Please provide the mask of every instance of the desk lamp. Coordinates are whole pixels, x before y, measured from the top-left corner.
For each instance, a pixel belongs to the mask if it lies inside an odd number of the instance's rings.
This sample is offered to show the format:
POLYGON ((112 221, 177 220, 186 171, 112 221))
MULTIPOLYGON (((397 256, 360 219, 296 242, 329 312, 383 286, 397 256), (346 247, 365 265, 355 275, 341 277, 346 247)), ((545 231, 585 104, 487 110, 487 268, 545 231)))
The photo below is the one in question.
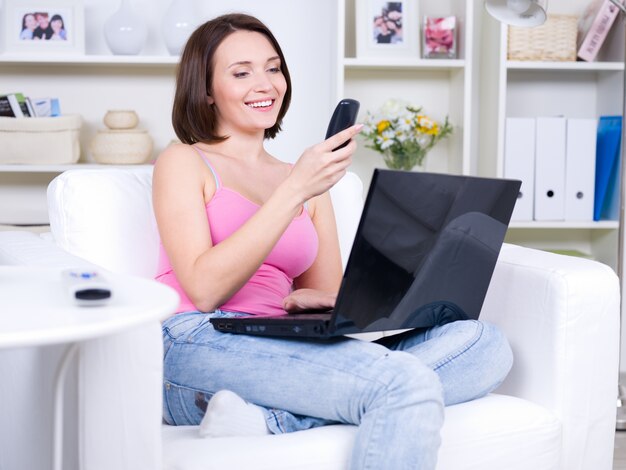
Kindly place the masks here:
POLYGON ((484 0, 485 7, 489 14, 499 21, 506 24, 524 27, 532 27, 542 25, 546 20, 547 0, 484 0))
MULTIPOLYGON (((525 27, 533 27, 543 24, 547 17, 547 0, 485 0, 484 4, 488 13, 500 22, 511 25, 525 27)), ((626 221, 625 214, 626 184, 620 184, 620 205, 618 235, 618 248, 617 271, 620 287, 620 299, 623 294, 624 272, 624 225, 626 221)), ((618 388, 616 426, 616 430, 626 430, 626 389, 619 383, 618 388)), ((626 140, 626 126, 622 125, 620 165, 621 182, 624 182, 624 172, 626 168, 624 144, 626 140)), ((622 19, 626 24, 626 8, 620 0, 610 0, 622 13, 622 19)), ((622 95, 622 116, 626 116, 626 93, 622 95)), ((626 90, 626 70, 624 76, 624 85, 622 90, 626 90)), ((624 61, 626 65, 626 44, 624 50, 625 56, 624 61)), ((620 305, 620 319, 622 312, 622 305, 620 305)), ((621 343, 621 330, 620 332, 620 345, 621 343)), ((622 324, 620 320, 620 331, 622 324)))

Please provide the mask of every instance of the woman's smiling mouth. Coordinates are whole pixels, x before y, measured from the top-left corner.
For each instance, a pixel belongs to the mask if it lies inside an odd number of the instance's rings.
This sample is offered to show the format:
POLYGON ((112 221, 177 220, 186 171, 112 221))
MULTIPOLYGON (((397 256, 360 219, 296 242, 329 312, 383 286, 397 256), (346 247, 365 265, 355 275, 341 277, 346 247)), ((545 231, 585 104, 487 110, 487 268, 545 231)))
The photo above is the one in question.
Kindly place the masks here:
POLYGON ((246 104, 247 106, 256 109, 264 109, 271 108, 275 100, 271 99, 267 99, 267 100, 248 102, 246 104))

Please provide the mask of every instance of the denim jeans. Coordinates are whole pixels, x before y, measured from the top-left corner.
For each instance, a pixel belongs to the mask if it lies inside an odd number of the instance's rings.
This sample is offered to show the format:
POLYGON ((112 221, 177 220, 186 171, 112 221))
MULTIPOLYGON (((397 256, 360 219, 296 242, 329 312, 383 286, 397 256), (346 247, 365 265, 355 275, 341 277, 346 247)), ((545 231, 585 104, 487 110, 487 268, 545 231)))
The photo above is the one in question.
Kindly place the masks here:
POLYGON ((459 321, 425 330, 414 330, 373 342, 344 338, 322 341, 245 336, 216 332, 209 321, 210 316, 234 314, 218 311, 211 314, 192 312, 177 314, 164 322, 164 420, 171 425, 194 425, 201 421, 208 401, 216 391, 227 389, 264 408, 269 429, 274 433, 292 432, 331 423, 347 423, 359 426, 351 460, 351 469, 434 469, 440 440, 439 432, 443 422, 443 406, 470 400, 485 395, 501 383, 512 365, 512 354, 506 339, 495 326, 479 321, 459 321))

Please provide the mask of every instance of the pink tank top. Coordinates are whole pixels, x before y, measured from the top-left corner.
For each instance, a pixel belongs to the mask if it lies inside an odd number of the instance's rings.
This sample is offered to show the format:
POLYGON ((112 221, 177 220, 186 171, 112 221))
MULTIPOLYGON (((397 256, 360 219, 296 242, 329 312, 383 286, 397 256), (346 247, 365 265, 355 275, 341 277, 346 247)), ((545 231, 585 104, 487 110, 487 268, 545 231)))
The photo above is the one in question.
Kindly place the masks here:
MULTIPOLYGON (((294 279, 308 269, 314 261, 318 251, 318 240, 315 228, 305 207, 300 214, 294 218, 279 240, 260 267, 246 284, 219 308, 226 311, 241 312, 259 315, 275 316, 285 314, 282 305, 283 299, 291 292, 294 279)), ((226 239, 259 210, 259 206, 237 192, 222 185, 221 180, 206 156, 197 149, 212 172, 216 183, 215 194, 206 206, 206 211, 213 243, 215 245, 226 239)), ((178 282, 162 244, 160 244, 160 254, 156 279, 173 288, 179 293, 181 300, 177 313, 197 310, 178 282)))

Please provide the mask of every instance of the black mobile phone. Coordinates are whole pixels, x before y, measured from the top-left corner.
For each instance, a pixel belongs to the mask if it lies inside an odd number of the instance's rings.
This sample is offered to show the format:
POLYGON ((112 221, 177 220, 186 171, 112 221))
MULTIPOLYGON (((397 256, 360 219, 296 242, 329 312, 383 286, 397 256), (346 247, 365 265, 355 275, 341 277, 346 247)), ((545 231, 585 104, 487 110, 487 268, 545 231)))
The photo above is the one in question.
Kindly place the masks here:
MULTIPOLYGON (((326 134, 326 139, 345 129, 350 127, 355 124, 360 105, 360 104, 357 100, 345 98, 341 100, 337 105, 330 120, 326 134)), ((345 147, 349 142, 348 140, 334 149, 332 151, 345 147)))

